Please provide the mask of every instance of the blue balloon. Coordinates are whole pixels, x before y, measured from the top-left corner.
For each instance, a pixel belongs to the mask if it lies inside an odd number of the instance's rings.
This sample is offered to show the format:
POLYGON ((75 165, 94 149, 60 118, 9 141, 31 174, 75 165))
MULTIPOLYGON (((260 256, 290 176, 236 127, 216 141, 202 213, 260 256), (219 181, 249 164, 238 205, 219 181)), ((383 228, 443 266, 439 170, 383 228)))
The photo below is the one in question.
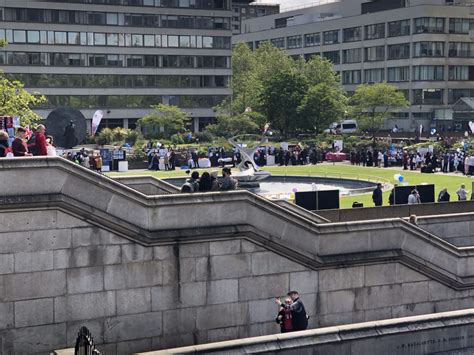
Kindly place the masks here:
POLYGON ((399 183, 400 182, 403 182, 404 178, 404 177, 400 175, 398 178, 399 183))

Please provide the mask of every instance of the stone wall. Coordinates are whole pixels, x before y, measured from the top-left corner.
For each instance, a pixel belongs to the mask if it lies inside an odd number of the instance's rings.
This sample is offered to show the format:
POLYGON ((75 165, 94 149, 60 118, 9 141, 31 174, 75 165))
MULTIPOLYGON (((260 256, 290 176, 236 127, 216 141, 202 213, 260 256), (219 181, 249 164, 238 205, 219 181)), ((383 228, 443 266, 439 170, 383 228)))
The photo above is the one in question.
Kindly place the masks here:
POLYGON ((78 329, 82 324, 90 328, 102 352, 113 355, 277 333, 279 328, 274 322, 276 310, 272 297, 283 295, 290 289, 299 289, 310 316, 310 328, 474 307, 474 290, 456 291, 399 263, 389 263, 348 267, 335 266, 317 270, 296 263, 246 239, 220 240, 145 247, 57 210, 26 211, 0 212, 0 221, 3 228, 0 235, 0 335, 2 350, 5 354, 46 353, 50 350, 73 346, 78 329))

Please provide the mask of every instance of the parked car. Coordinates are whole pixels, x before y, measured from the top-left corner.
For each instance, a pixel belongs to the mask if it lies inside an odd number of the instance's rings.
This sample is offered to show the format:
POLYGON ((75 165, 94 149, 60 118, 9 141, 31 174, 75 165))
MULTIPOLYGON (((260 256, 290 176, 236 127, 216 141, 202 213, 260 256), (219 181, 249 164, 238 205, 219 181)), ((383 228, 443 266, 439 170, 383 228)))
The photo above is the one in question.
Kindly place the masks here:
POLYGON ((355 120, 345 120, 339 123, 336 122, 331 124, 329 128, 324 131, 325 133, 340 134, 345 134, 357 132, 358 128, 357 121, 355 120))

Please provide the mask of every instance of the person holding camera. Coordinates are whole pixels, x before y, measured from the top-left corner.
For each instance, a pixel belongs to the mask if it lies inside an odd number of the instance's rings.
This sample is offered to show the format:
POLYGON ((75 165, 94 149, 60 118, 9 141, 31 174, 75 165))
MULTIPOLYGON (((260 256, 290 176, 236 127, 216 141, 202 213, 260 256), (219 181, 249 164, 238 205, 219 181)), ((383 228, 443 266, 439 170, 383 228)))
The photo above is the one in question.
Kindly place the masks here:
POLYGON ((290 331, 297 331, 306 330, 308 326, 308 320, 309 318, 307 314, 303 303, 299 297, 299 293, 296 291, 291 291, 286 294, 291 300, 291 304, 282 303, 279 297, 275 299, 275 303, 286 310, 289 310, 291 313, 291 319, 292 323, 291 326, 291 330, 285 330, 285 332, 290 331))

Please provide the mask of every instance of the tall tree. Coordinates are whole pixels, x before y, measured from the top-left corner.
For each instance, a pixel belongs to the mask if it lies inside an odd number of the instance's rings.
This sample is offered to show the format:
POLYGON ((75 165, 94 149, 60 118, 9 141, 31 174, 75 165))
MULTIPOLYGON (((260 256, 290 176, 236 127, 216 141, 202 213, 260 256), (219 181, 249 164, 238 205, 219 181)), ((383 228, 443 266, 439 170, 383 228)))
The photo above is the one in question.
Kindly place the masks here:
POLYGON ((365 84, 358 86, 352 98, 352 107, 351 112, 354 117, 358 119, 359 129, 366 130, 371 133, 375 145, 375 134, 383 127, 387 117, 387 113, 396 111, 408 106, 409 104, 403 93, 399 91, 397 87, 384 83, 370 84, 365 84))
POLYGON ((256 99, 258 96, 259 84, 256 78, 257 68, 256 56, 245 43, 238 43, 234 49, 232 59, 232 68, 233 74, 231 82, 231 88, 233 92, 232 104, 229 112, 237 114, 244 112, 247 107, 257 107, 256 99))
POLYGON ((263 89, 260 95, 260 108, 262 113, 265 114, 272 127, 280 131, 285 138, 297 128, 298 116, 297 109, 301 102, 307 90, 307 81, 305 77, 295 70, 288 70, 275 73, 266 80, 263 85, 263 89))
POLYGON ((45 97, 37 93, 31 93, 24 89, 24 84, 17 80, 11 80, 6 77, 4 73, 0 73, 0 115, 7 115, 20 118, 20 124, 24 126, 34 124, 42 119, 41 117, 33 111, 34 107, 46 101, 45 97))
POLYGON ((310 87, 298 108, 299 118, 299 124, 301 128, 317 133, 329 126, 330 123, 340 121, 345 115, 347 108, 347 98, 341 89, 336 86, 327 84, 323 82, 310 87))
POLYGON ((137 121, 137 122, 143 133, 146 138, 170 138, 173 134, 184 131, 190 120, 190 118, 188 114, 176 106, 170 106, 162 104, 159 104, 151 107, 155 110, 137 121))

